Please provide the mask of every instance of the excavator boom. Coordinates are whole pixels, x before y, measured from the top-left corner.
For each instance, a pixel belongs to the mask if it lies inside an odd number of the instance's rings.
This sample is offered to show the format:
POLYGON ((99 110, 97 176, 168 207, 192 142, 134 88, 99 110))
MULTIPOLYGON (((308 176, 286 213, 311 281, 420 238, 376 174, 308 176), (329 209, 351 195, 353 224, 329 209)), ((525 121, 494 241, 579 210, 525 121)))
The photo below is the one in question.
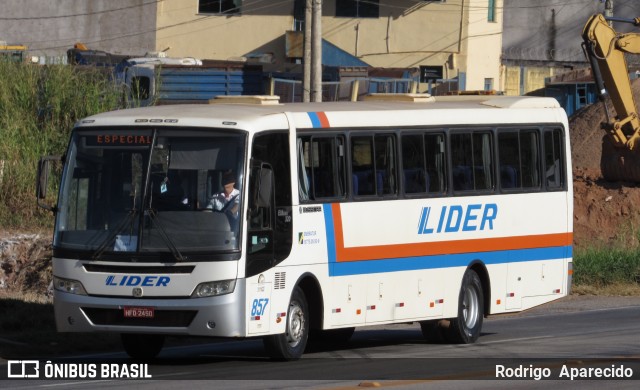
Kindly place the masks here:
MULTIPOLYGON (((605 97, 609 94, 615 113, 615 118, 609 118, 608 111, 606 105, 607 121, 601 125, 609 136, 609 146, 603 139, 603 153, 601 161, 602 174, 606 179, 640 181, 640 123, 629 77, 625 53, 640 54, 640 35, 635 33, 618 33, 610 26, 603 15, 598 14, 591 17, 584 26, 582 36, 584 41, 583 46, 590 62, 600 99, 606 106, 605 97)), ((618 22, 622 21, 640 25, 640 18, 634 19, 614 19, 618 22)))

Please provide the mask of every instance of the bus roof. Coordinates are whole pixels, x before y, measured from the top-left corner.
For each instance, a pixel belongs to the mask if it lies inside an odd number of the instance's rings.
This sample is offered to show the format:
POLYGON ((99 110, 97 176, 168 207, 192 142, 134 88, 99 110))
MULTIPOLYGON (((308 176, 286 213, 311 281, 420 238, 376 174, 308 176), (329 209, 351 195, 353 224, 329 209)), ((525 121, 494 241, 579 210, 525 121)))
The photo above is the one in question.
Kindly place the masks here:
POLYGON ((566 123, 566 114, 555 99, 540 97, 480 96, 437 96, 422 102, 374 101, 271 104, 201 104, 167 105, 120 110, 94 115, 78 122, 77 127, 112 126, 155 126, 159 125, 209 127, 250 130, 284 129, 294 126, 299 129, 310 128, 333 128, 354 127, 476 125, 506 123, 566 123))

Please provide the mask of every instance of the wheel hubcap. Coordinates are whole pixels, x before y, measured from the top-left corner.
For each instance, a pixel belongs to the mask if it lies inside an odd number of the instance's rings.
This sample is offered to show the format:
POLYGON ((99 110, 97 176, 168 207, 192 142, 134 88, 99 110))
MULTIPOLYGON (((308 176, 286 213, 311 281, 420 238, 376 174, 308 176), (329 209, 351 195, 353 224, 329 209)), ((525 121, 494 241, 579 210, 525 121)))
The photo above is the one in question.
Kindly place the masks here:
POLYGON ((288 342, 291 347, 295 347, 299 344, 302 339, 304 335, 305 323, 304 314, 300 306, 293 304, 290 309, 288 323, 288 329, 287 336, 288 342))
POLYGON ((478 295, 475 289, 471 287, 467 287, 464 294, 462 311, 465 324, 468 329, 474 328, 478 320, 478 307, 479 309, 478 295))

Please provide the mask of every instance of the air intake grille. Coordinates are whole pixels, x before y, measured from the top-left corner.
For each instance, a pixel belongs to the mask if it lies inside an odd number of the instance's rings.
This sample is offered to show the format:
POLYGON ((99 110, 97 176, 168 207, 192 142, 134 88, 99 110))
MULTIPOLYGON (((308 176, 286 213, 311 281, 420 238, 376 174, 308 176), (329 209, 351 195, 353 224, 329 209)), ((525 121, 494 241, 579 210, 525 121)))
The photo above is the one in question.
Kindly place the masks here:
POLYGON ((96 325, 144 326, 163 327, 188 327, 197 314, 197 310, 156 310, 153 318, 128 318, 124 317, 123 310, 119 309, 83 308, 82 309, 92 323, 96 325))
POLYGON ((275 274, 274 289, 283 289, 285 288, 286 276, 286 272, 278 272, 275 274))

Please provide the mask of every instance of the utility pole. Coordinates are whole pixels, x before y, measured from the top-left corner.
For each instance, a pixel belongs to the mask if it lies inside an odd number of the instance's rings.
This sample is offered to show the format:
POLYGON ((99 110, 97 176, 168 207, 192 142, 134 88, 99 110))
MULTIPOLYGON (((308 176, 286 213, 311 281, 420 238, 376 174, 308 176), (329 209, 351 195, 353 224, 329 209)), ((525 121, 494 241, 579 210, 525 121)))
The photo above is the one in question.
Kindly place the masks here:
POLYGON ((312 82, 312 95, 311 97, 313 102, 322 102, 322 30, 321 26, 322 10, 322 0, 312 0, 313 4, 312 11, 312 43, 311 47, 312 53, 311 52, 312 60, 311 76, 312 82))
POLYGON ((306 0, 305 11, 304 34, 304 44, 303 67, 303 102, 310 102, 311 80, 311 71, 312 57, 311 53, 312 19, 312 6, 313 0, 306 0))

